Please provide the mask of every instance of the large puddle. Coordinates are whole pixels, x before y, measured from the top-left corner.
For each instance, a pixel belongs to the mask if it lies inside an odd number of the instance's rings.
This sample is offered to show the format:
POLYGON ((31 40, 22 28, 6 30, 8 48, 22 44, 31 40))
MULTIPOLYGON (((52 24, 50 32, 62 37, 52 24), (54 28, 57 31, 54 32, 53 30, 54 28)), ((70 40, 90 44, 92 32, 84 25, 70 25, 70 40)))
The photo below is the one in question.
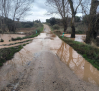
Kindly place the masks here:
MULTIPOLYGON (((26 35, 13 34, 0 34, 0 41, 2 37, 2 39, 3 39, 5 43, 10 41, 9 40, 11 41, 12 38, 23 37, 26 35)), ((1 43, 0 42, 0 44, 1 44, 1 43)))
POLYGON ((48 32, 42 33, 37 37, 35 37, 33 41, 29 44, 24 47, 21 51, 15 54, 13 59, 8 61, 9 62, 6 62, 0 70, 0 87, 1 89, 14 79, 16 79, 18 76, 20 79, 23 74, 22 72, 26 69, 33 59, 34 58, 39 56, 38 53, 38 52, 43 51, 50 51, 56 54, 60 59, 62 61, 67 65, 68 65, 73 72, 80 78, 86 81, 90 82, 99 86, 99 71, 95 68, 89 63, 80 55, 75 51, 68 45, 62 41, 56 36, 53 34, 49 32, 49 27, 45 25, 45 26, 44 30, 48 32))
POLYGON ((62 42, 61 47, 58 49, 57 54, 61 60, 69 66, 71 70, 73 70, 76 75, 80 78, 86 81, 90 82, 94 84, 97 84, 99 87, 99 78, 98 80, 99 76, 99 71, 95 68, 80 55, 75 51, 68 45, 66 43, 62 42))
MULTIPOLYGON (((84 41, 86 37, 86 35, 84 34, 77 34, 76 33, 75 38, 71 38, 72 39, 76 41, 83 42, 84 42, 84 41)), ((70 39, 71 35, 72 34, 64 34, 64 36, 69 37, 70 39)))

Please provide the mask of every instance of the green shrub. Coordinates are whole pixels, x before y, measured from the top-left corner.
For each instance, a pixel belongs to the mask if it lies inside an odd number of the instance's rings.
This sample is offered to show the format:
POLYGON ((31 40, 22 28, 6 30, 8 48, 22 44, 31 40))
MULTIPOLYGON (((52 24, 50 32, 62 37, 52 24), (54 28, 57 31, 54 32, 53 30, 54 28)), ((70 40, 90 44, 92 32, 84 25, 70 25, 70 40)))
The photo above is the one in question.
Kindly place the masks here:
POLYGON ((38 23, 34 23, 34 27, 39 27, 39 24, 38 23))
POLYGON ((31 28, 31 25, 27 24, 26 25, 25 23, 24 28, 31 28))
POLYGON ((59 25, 55 24, 54 26, 53 24, 53 29, 59 30, 60 26, 59 28, 59 25))
POLYGON ((4 48, 0 49, 0 68, 3 64, 4 63, 8 60, 12 59, 15 53, 19 51, 23 48, 23 45, 21 45, 14 47, 4 48))
POLYGON ((84 32, 80 30, 75 31, 76 34, 83 34, 84 32))
POLYGON ((16 37, 18 38, 14 38, 10 39, 13 41, 20 40, 23 38, 19 37, 16 37))
POLYGON ((36 29, 37 33, 40 32, 40 28, 38 28, 36 29))
POLYGON ((2 38, 0 42, 4 42, 4 40, 2 38))

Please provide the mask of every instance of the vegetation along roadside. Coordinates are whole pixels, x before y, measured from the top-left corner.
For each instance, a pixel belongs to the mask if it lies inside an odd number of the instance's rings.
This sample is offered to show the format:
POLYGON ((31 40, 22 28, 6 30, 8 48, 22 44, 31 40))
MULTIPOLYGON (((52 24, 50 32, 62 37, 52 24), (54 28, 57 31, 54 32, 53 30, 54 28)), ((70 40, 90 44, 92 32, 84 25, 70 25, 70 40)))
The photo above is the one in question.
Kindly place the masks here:
POLYGON ((4 63, 8 60, 12 59, 15 53, 19 51, 23 48, 23 46, 27 45, 26 44, 22 44, 24 45, 20 45, 15 47, 4 48, 0 49, 0 68, 3 64, 4 63))
MULTIPOLYGON (((15 53, 21 50, 23 47, 24 46, 29 43, 25 43, 25 44, 14 47, 4 48, 0 49, 0 68, 3 64, 4 63, 8 60, 12 59, 15 53)), ((41 27, 39 32, 33 35, 26 37, 24 37, 21 39, 32 38, 37 36, 43 31, 43 27, 41 27)), ((16 38, 16 40, 17 40, 17 39, 16 38)))
POLYGON ((74 41, 66 37, 59 36, 60 40, 61 39, 68 44, 73 48, 75 49, 73 50, 75 50, 80 54, 89 62, 96 68, 99 70, 99 48, 94 47, 90 45, 86 44, 80 42, 74 41))
POLYGON ((34 32, 36 33, 29 36, 24 37, 20 38, 22 37, 12 38, 12 41, 21 40, 29 38, 32 38, 38 36, 43 30, 43 26, 41 27, 36 31, 38 32, 34 32))
POLYGON ((52 32, 59 36, 59 38, 63 40, 64 42, 68 44, 76 51, 80 54, 89 62, 96 68, 99 70, 99 48, 97 48, 88 44, 85 44, 80 42, 74 41, 69 38, 60 36, 60 34, 63 34, 59 31, 55 31, 55 30, 51 25, 50 27, 52 32))
POLYGON ((33 40, 34 39, 30 39, 25 41, 13 43, 0 45, 1 46, 9 46, 22 43, 28 42, 33 40))

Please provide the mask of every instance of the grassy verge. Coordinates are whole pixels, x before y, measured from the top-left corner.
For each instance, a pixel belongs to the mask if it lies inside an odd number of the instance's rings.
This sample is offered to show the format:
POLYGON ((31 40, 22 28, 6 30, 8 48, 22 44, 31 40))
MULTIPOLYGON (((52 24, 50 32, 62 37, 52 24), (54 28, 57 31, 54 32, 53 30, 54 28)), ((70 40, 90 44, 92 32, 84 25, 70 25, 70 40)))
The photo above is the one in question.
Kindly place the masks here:
POLYGON ((22 37, 12 38, 12 41, 21 40, 29 38, 32 38, 37 36, 43 31, 43 27, 41 27, 39 31, 36 31, 38 32, 34 34, 29 36, 24 37, 20 38, 22 37))
POLYGON ((75 50, 80 54, 89 62, 96 68, 99 70, 99 49, 89 45, 81 43, 81 42, 74 41, 66 37, 61 37, 60 35, 60 39, 61 39, 68 44, 75 50))
POLYGON ((22 43, 28 42, 33 40, 34 39, 29 39, 31 40, 28 40, 20 42, 13 43, 0 45, 1 46, 8 46, 17 44, 22 43))
POLYGON ((23 48, 23 46, 27 45, 25 44, 21 45, 15 47, 5 48, 0 49, 0 68, 3 64, 4 63, 8 60, 12 59, 15 53, 19 51, 23 48))

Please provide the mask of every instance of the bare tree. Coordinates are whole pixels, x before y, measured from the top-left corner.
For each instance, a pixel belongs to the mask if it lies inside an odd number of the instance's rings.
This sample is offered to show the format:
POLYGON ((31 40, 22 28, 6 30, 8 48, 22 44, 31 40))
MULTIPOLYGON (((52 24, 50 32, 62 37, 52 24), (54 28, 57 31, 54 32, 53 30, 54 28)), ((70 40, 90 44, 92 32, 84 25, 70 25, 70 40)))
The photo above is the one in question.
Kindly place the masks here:
POLYGON ((0 0, 0 14, 1 18, 0 16, 1 20, 1 28, 4 32, 6 30, 5 19, 4 18, 8 17, 10 9, 10 0, 0 0))
POLYGON ((11 3, 12 9, 11 15, 12 15, 14 21, 16 18, 20 18, 19 19, 24 16, 24 14, 28 13, 26 12, 30 10, 30 5, 32 1, 33 3, 33 0, 13 0, 15 1, 11 3))
MULTIPOLYGON (((72 31, 71 36, 73 38, 75 38, 75 17, 77 13, 78 9, 81 4, 82 0, 76 0, 76 4, 75 2, 74 4, 75 0, 47 0, 48 3, 53 5, 54 9, 55 7, 56 9, 61 16, 63 21, 64 29, 64 33, 66 31, 67 27, 67 19, 68 17, 67 16, 71 14, 72 15, 71 24, 72 31), (66 19, 66 17, 67 17, 67 18, 66 19)), ((55 12, 54 11, 54 13, 55 13, 55 12)))
POLYGON ((0 12, 1 18, 4 20, 0 22, 2 22, 2 23, 6 24, 6 19, 10 19, 9 18, 13 20, 13 22, 10 26, 12 25, 12 29, 15 33, 16 27, 16 22, 15 22, 18 18, 18 20, 26 15, 27 12, 29 11, 31 3, 34 1, 32 0, 0 0, 0 12))
POLYGON ((12 16, 12 17, 14 24, 12 24, 12 28, 15 32, 16 28, 17 24, 16 26, 17 23, 14 21, 17 20, 19 21, 22 17, 24 17, 29 10, 30 10, 30 5, 32 1, 33 3, 33 0, 15 0, 15 1, 11 3, 12 8, 12 12, 10 13, 12 16))
POLYGON ((50 13, 54 14, 52 13, 57 13, 61 16, 63 25, 64 27, 64 33, 67 29, 67 19, 69 11, 69 5, 67 0, 47 0, 47 2, 50 6, 51 4, 51 7, 55 8, 52 10, 51 11, 50 13))
POLYGON ((75 38, 75 17, 77 13, 77 11, 79 7, 81 4, 82 0, 75 0, 78 1, 78 4, 76 1, 76 5, 75 6, 74 0, 68 0, 68 1, 70 5, 72 18, 71 23, 72 33, 71 34, 71 38, 75 38))
MULTIPOLYGON (((99 14, 97 12, 97 8, 99 5, 99 1, 97 0, 90 0, 91 3, 89 8, 88 17, 88 24, 89 22, 88 27, 88 31, 86 33, 86 41, 85 39, 86 43, 91 43, 91 41, 96 40, 97 35, 99 28, 99 14)), ((86 11, 88 7, 87 8, 83 5, 85 4, 82 4, 82 8, 85 14, 86 14, 85 10, 86 11)))

